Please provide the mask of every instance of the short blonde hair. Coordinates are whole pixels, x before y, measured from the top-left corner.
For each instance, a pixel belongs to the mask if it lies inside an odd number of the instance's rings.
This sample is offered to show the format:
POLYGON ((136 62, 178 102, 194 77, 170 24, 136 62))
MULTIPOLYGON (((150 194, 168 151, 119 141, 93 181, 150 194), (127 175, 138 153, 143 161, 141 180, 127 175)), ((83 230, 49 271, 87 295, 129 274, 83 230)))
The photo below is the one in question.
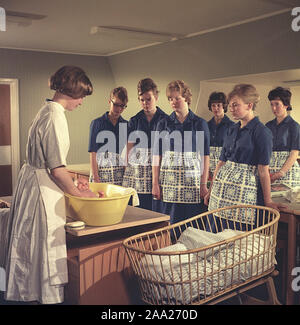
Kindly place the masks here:
POLYGON ((235 96, 236 96, 242 99, 244 103, 248 104, 251 103, 253 104, 253 111, 260 99, 260 97, 256 89, 253 85, 249 84, 237 84, 233 89, 228 95, 228 102, 235 96))
POLYGON ((167 97, 169 97, 170 93, 173 91, 178 91, 183 98, 185 98, 186 102, 187 102, 188 106, 190 106, 192 97, 192 93, 190 87, 182 80, 174 80, 167 85, 166 92, 167 97))
POLYGON ((50 89, 57 91, 63 94, 71 97, 75 99, 81 98, 92 94, 93 90, 93 87, 91 82, 85 73, 81 68, 74 66, 63 66, 52 75, 50 79, 50 89))

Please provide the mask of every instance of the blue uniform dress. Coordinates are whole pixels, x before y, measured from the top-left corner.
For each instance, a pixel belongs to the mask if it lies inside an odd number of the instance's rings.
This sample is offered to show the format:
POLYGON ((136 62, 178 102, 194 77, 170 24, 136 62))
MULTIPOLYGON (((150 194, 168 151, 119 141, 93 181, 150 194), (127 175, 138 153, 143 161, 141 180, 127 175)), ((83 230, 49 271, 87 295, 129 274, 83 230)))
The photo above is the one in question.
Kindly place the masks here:
MULTIPOLYGON (((274 173, 279 171, 286 161, 290 154, 291 150, 300 150, 300 126, 289 114, 278 126, 276 118, 270 121, 265 125, 271 130, 273 137, 273 148, 272 155, 270 163, 270 173, 274 173)), ((284 184, 292 188, 296 186, 300 186, 300 168, 297 160, 287 173, 281 178, 275 181, 274 183, 279 183, 284 184)))
POLYGON ((161 156, 161 161, 159 181, 161 189, 161 195, 160 212, 170 215, 172 224, 202 213, 207 210, 200 196, 200 190, 201 176, 204 164, 204 155, 209 155, 209 149, 210 139, 208 126, 206 121, 199 117, 190 110, 187 116, 183 123, 179 122, 174 112, 166 118, 160 121, 157 127, 157 132, 155 140, 155 149, 154 154, 161 156))
MULTIPOLYGON (((125 147, 127 140, 127 130, 128 122, 120 116, 115 126, 112 123, 109 119, 108 115, 108 111, 100 117, 92 121, 90 125, 89 142, 88 152, 96 152, 96 159, 98 167, 98 171, 100 182, 118 185, 122 185, 124 171, 125 169, 124 160, 121 155, 125 147)), ((90 181, 94 181, 91 173, 90 177, 90 181)))
MULTIPOLYGON (((224 141, 222 150, 220 160, 226 162, 219 170, 213 183, 209 203, 208 210, 213 210, 228 206, 240 204, 259 205, 264 205, 263 195, 257 169, 258 165, 269 165, 272 151, 272 135, 269 129, 262 124, 256 116, 247 125, 241 128, 241 122, 236 123, 228 130, 228 134, 224 141)), ((236 215, 226 216, 233 220, 237 219, 246 224, 254 224, 256 220, 256 216, 250 215, 246 208, 241 211, 236 210, 236 215)), ((216 212, 216 216, 223 217, 227 212, 216 212)))
POLYGON ((219 124, 217 125, 215 121, 214 117, 210 120, 208 121, 208 125, 210 133, 210 165, 209 170, 212 175, 214 172, 220 156, 223 143, 225 137, 229 128, 235 124, 232 120, 230 120, 226 114, 225 114, 223 118, 219 124))
POLYGON ((143 110, 139 111, 136 115, 130 118, 128 125, 128 142, 134 143, 134 147, 129 154, 127 167, 126 167, 123 179, 123 187, 131 187, 135 189, 138 194, 140 203, 139 207, 150 210, 157 208, 153 207, 152 188, 152 153, 153 141, 154 141, 152 133, 156 128, 159 121, 168 115, 162 111, 158 106, 156 112, 149 123, 143 110))

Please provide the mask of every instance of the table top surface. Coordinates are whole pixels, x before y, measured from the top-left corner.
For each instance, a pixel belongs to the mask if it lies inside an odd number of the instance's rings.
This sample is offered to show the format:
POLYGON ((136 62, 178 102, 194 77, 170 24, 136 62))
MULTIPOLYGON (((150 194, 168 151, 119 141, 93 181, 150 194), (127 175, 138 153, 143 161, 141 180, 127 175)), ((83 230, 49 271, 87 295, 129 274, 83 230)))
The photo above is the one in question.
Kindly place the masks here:
MULTIPOLYGON (((122 221, 116 224, 108 226, 85 226, 85 228, 80 230, 66 228, 67 232, 75 236, 85 236, 93 234, 102 233, 110 231, 118 230, 132 227, 161 222, 169 222, 170 216, 160 213, 128 205, 123 218, 122 221)), ((71 219, 67 221, 72 221, 71 219)))
MULTIPOLYGON (((123 219, 120 223, 108 226, 85 226, 85 228, 80 230, 66 228, 67 232, 75 236, 84 236, 92 234, 100 233, 132 227, 161 222, 169 222, 170 216, 160 213, 128 205, 124 215, 123 219)), ((11 203, 12 197, 10 196, 6 196, 4 197, 0 197, 0 199, 6 202, 11 203)), ((71 218, 67 217, 67 222, 74 221, 71 218)))

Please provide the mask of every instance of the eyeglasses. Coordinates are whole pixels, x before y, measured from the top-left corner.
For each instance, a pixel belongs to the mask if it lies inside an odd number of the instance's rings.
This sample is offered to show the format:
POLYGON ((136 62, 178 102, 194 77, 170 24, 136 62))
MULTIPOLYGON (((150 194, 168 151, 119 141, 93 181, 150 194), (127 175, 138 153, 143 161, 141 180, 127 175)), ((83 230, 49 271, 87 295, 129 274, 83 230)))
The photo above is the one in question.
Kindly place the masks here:
POLYGON ((124 109, 128 106, 124 104, 121 104, 115 103, 111 98, 110 101, 115 107, 119 107, 119 108, 124 109))

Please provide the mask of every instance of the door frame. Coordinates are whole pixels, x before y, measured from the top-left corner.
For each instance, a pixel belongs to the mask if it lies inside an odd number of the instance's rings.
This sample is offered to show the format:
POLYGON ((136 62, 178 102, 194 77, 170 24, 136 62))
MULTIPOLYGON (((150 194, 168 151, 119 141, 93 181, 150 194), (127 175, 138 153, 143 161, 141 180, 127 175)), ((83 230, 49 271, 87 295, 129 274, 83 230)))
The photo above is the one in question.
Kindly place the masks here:
POLYGON ((10 86, 10 109, 11 131, 11 154, 12 176, 12 189, 14 190, 20 168, 20 150, 19 127, 19 88, 18 79, 0 78, 0 84, 6 84, 10 86))

